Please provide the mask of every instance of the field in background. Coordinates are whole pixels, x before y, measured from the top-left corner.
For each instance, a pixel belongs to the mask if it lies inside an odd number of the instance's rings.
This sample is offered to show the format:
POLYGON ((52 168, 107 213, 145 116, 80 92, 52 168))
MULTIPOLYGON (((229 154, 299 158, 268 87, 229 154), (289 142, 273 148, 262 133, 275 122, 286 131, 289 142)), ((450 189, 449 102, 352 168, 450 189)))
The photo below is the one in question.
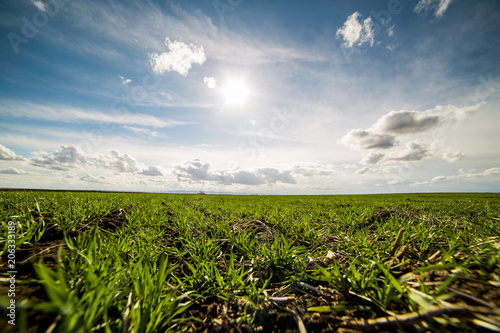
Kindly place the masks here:
POLYGON ((6 312, 1 312, 0 325, 14 331, 150 332, 179 331, 297 331, 304 332, 373 330, 401 331, 418 330, 445 331, 500 330, 500 194, 419 194, 320 196, 232 196, 114 193, 98 193, 7 191, 0 193, 1 248, 0 287, 0 304, 3 310, 8 305, 7 242, 9 220, 16 225, 16 327, 7 324, 6 312))

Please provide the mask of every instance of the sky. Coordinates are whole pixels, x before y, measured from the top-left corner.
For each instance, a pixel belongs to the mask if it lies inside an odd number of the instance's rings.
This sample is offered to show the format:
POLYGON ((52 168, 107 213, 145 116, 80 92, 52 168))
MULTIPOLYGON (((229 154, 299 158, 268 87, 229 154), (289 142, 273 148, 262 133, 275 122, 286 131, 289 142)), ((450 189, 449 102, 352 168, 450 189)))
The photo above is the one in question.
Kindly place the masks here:
POLYGON ((0 0, 0 188, 271 194, 330 194, 425 192, 500 192, 500 2, 496 0, 415 0, 353 1, 325 0, 309 1, 227 0, 104 0, 0 0))

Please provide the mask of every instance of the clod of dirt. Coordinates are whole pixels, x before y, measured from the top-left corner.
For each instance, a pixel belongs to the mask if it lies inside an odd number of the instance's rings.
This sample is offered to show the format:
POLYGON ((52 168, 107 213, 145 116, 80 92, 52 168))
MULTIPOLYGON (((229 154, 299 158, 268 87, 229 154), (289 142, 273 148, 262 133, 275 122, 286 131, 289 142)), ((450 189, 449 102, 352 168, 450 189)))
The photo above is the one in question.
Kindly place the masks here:
POLYGON ((114 232, 118 229, 122 228, 127 225, 126 224, 125 211, 122 209, 112 211, 103 217, 98 218, 97 222, 100 228, 105 230, 114 232))
POLYGON ((368 219, 368 222, 372 223, 377 222, 384 222, 394 216, 398 216, 405 215, 402 211, 394 209, 391 209, 387 210, 376 210, 372 212, 372 216, 368 219))
POLYGON ((269 224, 267 222, 259 220, 251 220, 253 221, 235 222, 232 226, 232 231, 235 232, 241 230, 249 230, 254 231, 257 233, 266 232, 270 232, 269 224))

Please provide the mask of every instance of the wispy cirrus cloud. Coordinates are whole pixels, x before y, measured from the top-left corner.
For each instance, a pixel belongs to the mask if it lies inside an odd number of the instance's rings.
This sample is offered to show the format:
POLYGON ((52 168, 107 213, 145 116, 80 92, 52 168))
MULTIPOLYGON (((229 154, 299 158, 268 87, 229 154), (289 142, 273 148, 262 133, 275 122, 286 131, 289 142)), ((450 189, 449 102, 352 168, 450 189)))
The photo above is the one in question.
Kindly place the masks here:
POLYGON ((455 0, 420 0, 417 4, 414 9, 414 11, 418 13, 425 12, 433 10, 436 17, 440 17, 444 15, 444 14, 448 8, 452 3, 455 0))
POLYGON ((437 176, 432 179, 432 182, 440 182, 453 180, 460 179, 469 179, 483 177, 491 176, 496 174, 500 174, 500 169, 499 167, 495 167, 482 171, 484 172, 478 172, 475 170, 466 171, 465 169, 459 169, 459 174, 455 175, 447 176, 437 176))
POLYGON ((45 120, 72 123, 83 123, 88 122, 127 125, 135 125, 157 127, 172 127, 190 124, 193 122, 185 122, 156 117, 146 114, 122 112, 122 113, 115 112, 105 113, 93 110, 89 110, 65 105, 44 105, 32 103, 16 101, 5 101, 0 101, 0 111, 5 115, 12 117, 20 118, 24 117, 32 119, 45 120))

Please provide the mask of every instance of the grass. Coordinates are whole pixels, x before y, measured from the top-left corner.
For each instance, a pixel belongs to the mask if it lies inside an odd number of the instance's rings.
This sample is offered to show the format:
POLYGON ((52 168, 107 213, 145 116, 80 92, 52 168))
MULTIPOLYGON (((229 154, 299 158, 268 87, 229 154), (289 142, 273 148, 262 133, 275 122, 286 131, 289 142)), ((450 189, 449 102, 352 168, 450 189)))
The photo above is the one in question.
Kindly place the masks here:
POLYGON ((326 196, 229 196, 111 193, 0 191, 0 246, 2 259, 0 304, 4 309, 8 305, 7 256, 8 220, 16 223, 17 323, 15 329, 6 323, 4 314, 0 323, 13 331, 108 332, 220 331, 266 331, 419 330, 442 331, 500 330, 499 312, 500 300, 500 194, 417 194, 326 196))

